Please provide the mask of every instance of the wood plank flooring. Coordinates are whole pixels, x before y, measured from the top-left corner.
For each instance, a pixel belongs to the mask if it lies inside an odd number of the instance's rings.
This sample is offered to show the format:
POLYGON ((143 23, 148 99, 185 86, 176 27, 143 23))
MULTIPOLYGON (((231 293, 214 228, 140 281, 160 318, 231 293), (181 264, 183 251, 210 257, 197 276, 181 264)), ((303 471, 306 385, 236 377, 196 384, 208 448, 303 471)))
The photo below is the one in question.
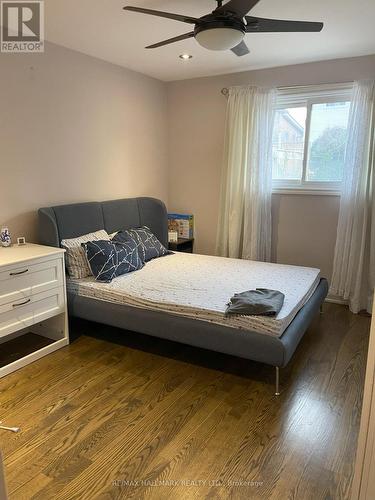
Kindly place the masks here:
POLYGON ((4 454, 6 475, 10 500, 137 499, 297 499, 348 499, 350 494, 360 416, 370 319, 363 316, 355 316, 342 306, 327 304, 323 316, 318 316, 302 341, 290 365, 281 372, 281 397, 274 397, 274 369, 268 366, 78 320, 71 326, 74 339, 71 345, 32 364, 0 381, 0 416, 7 425, 20 425, 23 431, 17 435, 0 430, 0 446, 4 454))

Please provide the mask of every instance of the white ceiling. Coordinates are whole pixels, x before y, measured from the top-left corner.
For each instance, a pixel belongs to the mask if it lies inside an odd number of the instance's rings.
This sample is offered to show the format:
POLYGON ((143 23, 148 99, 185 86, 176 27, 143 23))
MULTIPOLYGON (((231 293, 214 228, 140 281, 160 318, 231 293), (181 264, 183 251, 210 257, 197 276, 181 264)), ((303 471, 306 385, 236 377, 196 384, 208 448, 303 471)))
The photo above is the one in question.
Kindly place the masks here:
POLYGON ((193 38, 154 50, 144 50, 146 45, 190 31, 190 25, 167 19, 123 11, 122 6, 130 5, 167 11, 199 17, 208 13, 216 7, 215 0, 45 0, 46 12, 46 39, 52 42, 167 81, 271 67, 328 59, 375 54, 374 22, 375 18, 375 0, 263 0, 251 11, 251 15, 274 18, 315 21, 323 21, 326 25, 321 33, 246 34, 246 40, 252 52, 240 59, 230 52, 212 52, 201 48, 193 38), (184 62, 177 57, 183 53, 189 53, 194 56, 192 60, 184 62))

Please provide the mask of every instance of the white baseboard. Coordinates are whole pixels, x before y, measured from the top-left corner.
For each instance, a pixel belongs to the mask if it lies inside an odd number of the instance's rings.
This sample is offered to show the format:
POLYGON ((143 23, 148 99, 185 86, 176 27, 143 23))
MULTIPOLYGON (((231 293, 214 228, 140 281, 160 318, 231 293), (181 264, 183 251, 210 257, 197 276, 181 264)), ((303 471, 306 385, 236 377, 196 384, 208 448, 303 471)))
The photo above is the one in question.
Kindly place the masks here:
POLYGON ((348 301, 346 300, 335 297, 328 295, 325 300, 325 302, 337 304, 342 305, 348 305, 348 301))

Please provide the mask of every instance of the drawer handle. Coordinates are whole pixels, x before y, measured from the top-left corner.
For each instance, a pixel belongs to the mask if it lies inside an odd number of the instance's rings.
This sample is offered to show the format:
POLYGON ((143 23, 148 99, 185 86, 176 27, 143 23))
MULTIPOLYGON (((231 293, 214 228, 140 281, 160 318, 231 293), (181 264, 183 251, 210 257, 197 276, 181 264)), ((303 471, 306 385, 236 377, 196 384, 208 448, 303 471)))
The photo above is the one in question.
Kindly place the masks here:
POLYGON ((13 304, 13 308, 19 307, 27 304, 31 302, 31 299, 27 299, 26 301, 21 303, 15 304, 13 304))
POLYGON ((15 276, 22 275, 28 272, 29 270, 28 269, 18 272, 10 273, 10 276, 15 276))

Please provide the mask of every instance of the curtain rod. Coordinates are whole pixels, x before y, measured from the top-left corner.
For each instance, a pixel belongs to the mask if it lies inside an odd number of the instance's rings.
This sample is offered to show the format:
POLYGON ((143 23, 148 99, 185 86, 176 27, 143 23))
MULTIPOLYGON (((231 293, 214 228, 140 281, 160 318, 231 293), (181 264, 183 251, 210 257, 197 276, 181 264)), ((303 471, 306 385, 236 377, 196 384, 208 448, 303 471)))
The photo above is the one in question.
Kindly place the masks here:
MULTIPOLYGON (((287 86, 277 87, 277 90, 282 91, 292 90, 304 88, 308 87, 329 86, 337 86, 342 85, 340 86, 350 85, 354 83, 353 81, 350 81, 346 82, 335 83, 323 84, 307 85, 287 86)), ((225 96, 226 98, 229 94, 229 88, 225 87, 221 89, 221 94, 225 96)))

